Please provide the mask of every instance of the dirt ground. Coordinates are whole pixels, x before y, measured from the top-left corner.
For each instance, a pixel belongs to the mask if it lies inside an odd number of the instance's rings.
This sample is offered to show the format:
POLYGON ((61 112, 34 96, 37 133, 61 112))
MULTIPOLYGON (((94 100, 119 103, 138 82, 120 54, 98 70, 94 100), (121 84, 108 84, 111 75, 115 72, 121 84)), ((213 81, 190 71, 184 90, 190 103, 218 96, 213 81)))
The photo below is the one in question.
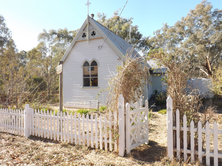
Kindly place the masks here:
POLYGON ((28 139, 23 138, 25 137, 0 132, 0 165, 128 165, 162 165, 161 160, 163 158, 166 156, 167 136, 166 129, 166 116, 155 112, 152 115, 152 117, 149 123, 149 145, 142 145, 131 151, 131 154, 124 157, 119 157, 117 153, 111 152, 107 152, 103 150, 92 149, 87 147, 81 146, 76 146, 71 144, 48 140, 35 137, 31 137, 28 139))

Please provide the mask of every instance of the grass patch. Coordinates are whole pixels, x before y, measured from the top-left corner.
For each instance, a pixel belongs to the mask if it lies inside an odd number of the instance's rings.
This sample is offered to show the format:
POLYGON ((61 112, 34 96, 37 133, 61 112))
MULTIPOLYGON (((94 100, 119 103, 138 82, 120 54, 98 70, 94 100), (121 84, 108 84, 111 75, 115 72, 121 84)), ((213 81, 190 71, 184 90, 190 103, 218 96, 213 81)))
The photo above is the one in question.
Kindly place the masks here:
POLYGON ((159 111, 157 112, 161 114, 166 114, 167 112, 167 110, 165 109, 163 109, 159 111))

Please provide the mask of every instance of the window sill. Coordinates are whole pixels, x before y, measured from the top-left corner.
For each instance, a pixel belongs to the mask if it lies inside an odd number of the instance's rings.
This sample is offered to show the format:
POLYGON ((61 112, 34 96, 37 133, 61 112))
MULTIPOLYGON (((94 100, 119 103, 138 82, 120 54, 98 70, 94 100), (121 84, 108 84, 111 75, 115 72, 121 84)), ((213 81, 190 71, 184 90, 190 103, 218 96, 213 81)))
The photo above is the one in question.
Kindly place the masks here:
POLYGON ((97 86, 83 86, 82 89, 99 89, 99 87, 97 86))

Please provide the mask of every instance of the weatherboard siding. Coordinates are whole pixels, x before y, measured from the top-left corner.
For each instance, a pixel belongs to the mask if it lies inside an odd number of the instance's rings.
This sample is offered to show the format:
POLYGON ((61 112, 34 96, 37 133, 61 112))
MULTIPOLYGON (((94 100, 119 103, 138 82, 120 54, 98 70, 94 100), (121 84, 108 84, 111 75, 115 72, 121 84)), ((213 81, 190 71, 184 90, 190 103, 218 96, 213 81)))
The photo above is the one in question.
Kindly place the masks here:
MULTIPOLYGON (((104 39, 93 39, 95 40, 77 42, 72 49, 70 53, 65 61, 63 65, 63 97, 64 105, 65 107, 68 103, 95 100, 97 95, 102 89, 106 89, 108 86, 108 81, 111 77, 110 72, 116 72, 116 66, 122 64, 115 52, 105 43, 100 51, 97 47, 104 43, 104 39), (83 70, 82 66, 85 60, 89 61, 96 60, 98 64, 98 87, 83 87, 83 70)), ((98 98, 101 104, 105 104, 107 99, 107 95, 104 91, 98 98)))

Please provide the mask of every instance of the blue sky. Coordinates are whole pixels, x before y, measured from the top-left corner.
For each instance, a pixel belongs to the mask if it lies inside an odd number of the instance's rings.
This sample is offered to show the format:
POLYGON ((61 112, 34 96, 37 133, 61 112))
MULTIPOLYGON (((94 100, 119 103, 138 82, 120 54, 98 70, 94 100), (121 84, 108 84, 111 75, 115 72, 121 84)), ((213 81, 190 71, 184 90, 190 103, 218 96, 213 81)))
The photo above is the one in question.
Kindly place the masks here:
MULTIPOLYGON (((38 42, 37 38, 39 33, 44 29, 48 30, 53 29, 66 28, 69 30, 76 30, 82 25, 87 15, 87 8, 86 4, 87 0, 0 0, 0 14, 5 18, 7 26, 11 30, 14 41, 17 46, 18 50, 25 50, 27 51, 37 46, 38 42)), ((190 9, 194 9, 197 4, 201 3, 202 0, 129 0, 121 16, 127 18, 133 18, 133 25, 139 25, 139 31, 145 36, 152 36, 154 31, 162 27, 163 23, 167 23, 170 25, 174 25, 177 21, 186 16, 190 9)), ((89 10, 89 14, 94 13, 96 17, 98 12, 105 13, 109 17, 113 16, 113 12, 119 9, 121 10, 125 4, 126 0, 90 0, 91 4, 89 10)), ((214 8, 222 9, 222 4, 221 0, 212 0, 210 1, 214 8)))

